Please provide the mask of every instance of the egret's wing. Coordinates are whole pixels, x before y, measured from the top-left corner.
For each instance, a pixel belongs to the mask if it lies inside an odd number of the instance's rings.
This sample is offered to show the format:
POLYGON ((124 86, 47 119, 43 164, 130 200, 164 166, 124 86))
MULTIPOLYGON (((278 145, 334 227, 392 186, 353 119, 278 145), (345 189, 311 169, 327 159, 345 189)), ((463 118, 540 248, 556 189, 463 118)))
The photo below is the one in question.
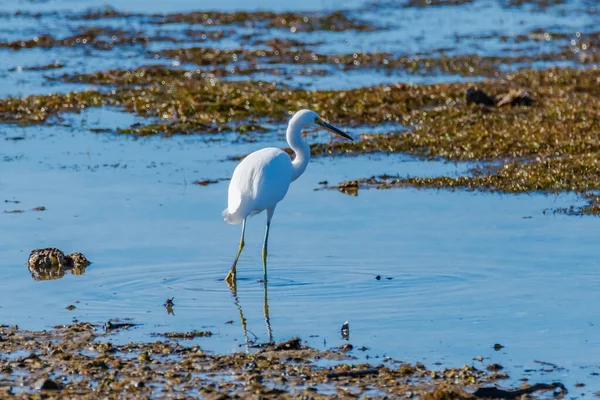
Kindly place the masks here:
POLYGON ((222 213, 228 223, 239 223, 249 216, 254 215, 273 206, 284 197, 291 181, 291 161, 288 155, 280 149, 272 148, 266 148, 250 154, 236 167, 229 185, 228 198, 228 208, 222 213))

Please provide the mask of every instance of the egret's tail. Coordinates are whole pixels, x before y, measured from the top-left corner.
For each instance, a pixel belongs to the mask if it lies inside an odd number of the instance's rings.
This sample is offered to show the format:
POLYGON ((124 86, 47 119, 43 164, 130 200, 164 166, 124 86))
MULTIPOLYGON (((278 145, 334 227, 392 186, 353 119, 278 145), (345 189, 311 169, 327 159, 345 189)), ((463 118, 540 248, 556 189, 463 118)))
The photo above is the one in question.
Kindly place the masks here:
POLYGON ((228 208, 227 208, 222 212, 222 216, 223 216, 225 221, 230 224, 238 224, 242 222, 244 220, 238 214, 238 212, 232 213, 230 213, 228 208))

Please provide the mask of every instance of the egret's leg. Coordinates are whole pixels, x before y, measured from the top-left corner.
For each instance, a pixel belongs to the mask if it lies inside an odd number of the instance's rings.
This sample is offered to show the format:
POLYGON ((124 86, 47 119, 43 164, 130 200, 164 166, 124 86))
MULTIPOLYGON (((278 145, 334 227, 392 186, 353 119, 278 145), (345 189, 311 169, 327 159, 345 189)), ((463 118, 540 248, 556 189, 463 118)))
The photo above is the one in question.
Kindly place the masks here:
POLYGON ((268 297, 268 292, 267 283, 265 280, 264 285, 264 314, 268 335, 270 344, 271 343, 273 342, 273 335, 270 320, 269 312, 268 297))
POLYGON ((271 220, 274 212, 274 207, 270 209, 267 209, 267 221, 265 233, 264 242, 262 250, 262 255, 264 275, 264 280, 266 284, 267 280, 267 255, 268 239, 271 220))
POLYGON ((244 242, 244 238, 246 223, 246 219, 244 219, 242 225, 242 230, 240 242, 237 254, 232 266, 225 279, 227 281, 230 286, 234 285, 236 280, 236 269, 237 263, 245 243, 244 242))

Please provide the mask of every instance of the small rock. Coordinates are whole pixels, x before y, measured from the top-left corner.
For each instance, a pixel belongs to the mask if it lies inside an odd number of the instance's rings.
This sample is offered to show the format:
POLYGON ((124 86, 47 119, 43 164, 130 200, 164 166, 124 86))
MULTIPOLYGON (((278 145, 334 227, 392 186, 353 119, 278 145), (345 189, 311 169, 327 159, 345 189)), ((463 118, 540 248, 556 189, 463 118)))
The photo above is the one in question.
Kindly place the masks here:
POLYGON ((56 248, 45 248, 43 249, 36 249, 31 252, 28 260, 28 264, 30 268, 51 268, 59 266, 62 266, 67 264, 64 253, 60 250, 56 248))
POLYGON ((347 352, 352 350, 353 349, 353 345, 349 343, 346 343, 338 348, 339 351, 343 352, 347 352))
POLYGON ((379 275, 378 275, 374 278, 377 280, 381 280, 381 276, 379 275))
POLYGON ((487 365, 487 370, 490 371, 499 371, 503 369, 503 366, 499 364, 495 363, 494 363, 487 365))
POLYGON ((266 349, 268 350, 275 351, 296 350, 301 350, 302 348, 299 338, 294 338, 282 343, 276 344, 266 349))
POLYGON ((76 267, 86 267, 90 265, 90 263, 87 259, 82 253, 76 252, 65 256, 65 258, 69 264, 69 266, 76 267))
POLYGON ((202 186, 207 186, 210 184, 215 184, 219 182, 218 180, 204 179, 206 180, 197 180, 192 183, 195 184, 202 186))
POLYGON ((35 382, 34 386, 36 390, 61 390, 61 386, 53 380, 49 379, 42 378, 35 382))
POLYGON ((526 90, 520 89, 512 89, 507 93, 496 96, 496 106, 501 107, 505 105, 517 106, 521 105, 526 106, 530 106, 533 102, 532 98, 526 90))
POLYGON ((493 98, 488 95, 482 90, 475 87, 470 87, 467 91, 465 97, 467 104, 472 103, 489 107, 495 106, 495 102, 493 98))
POLYGON ((500 344, 496 343, 497 344, 494 344, 493 348, 496 352, 497 351, 501 350, 504 346, 500 344))
POLYGON ((75 309, 77 307, 73 305, 69 305, 65 308, 70 311, 71 311, 75 309))
POLYGON ((347 340, 349 339, 349 323, 348 321, 344 321, 346 322, 342 325, 341 332, 342 337, 347 340))

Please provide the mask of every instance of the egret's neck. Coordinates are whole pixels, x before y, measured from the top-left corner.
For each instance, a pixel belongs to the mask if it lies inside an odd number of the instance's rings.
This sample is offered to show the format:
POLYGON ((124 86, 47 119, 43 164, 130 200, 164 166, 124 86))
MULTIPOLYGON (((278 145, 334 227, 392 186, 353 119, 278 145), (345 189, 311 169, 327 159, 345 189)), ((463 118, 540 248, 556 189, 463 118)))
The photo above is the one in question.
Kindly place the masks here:
POLYGON ((290 146, 295 153, 295 157, 292 163, 293 167, 292 180, 293 181, 303 174, 308 164, 310 157, 310 148, 307 142, 301 137, 301 127, 293 123, 288 126, 286 138, 290 146))

